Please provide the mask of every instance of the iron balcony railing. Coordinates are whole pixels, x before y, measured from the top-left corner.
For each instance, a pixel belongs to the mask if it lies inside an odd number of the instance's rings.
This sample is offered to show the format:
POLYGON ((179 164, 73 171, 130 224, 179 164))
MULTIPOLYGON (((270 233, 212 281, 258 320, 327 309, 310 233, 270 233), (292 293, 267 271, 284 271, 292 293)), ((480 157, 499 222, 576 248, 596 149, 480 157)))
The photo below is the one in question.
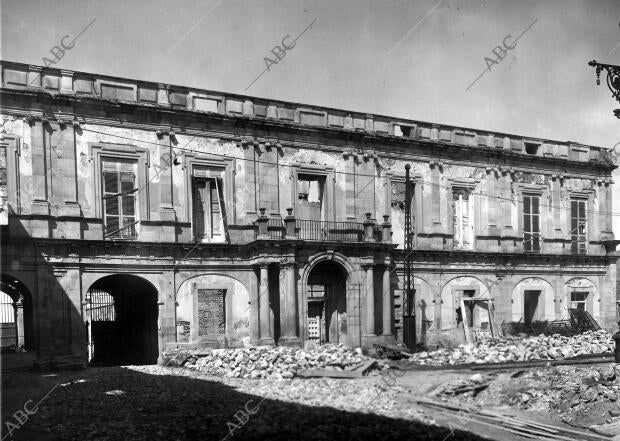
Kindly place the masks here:
POLYGON ((269 219, 268 224, 268 231, 269 239, 285 239, 285 228, 284 224, 281 219, 269 219))
POLYGON ((524 253, 540 253, 542 248, 543 240, 543 236, 539 233, 524 233, 524 241, 523 239, 524 247, 524 253))
POLYGON ((364 224, 356 222, 337 222, 327 221, 305 220, 296 220, 296 232, 299 239, 311 241, 331 241, 354 242, 362 242, 364 239, 364 224))
MULTIPOLYGON (((364 224, 359 222, 341 222, 295 219, 295 235, 297 239, 308 241, 328 241, 351 242, 363 242, 365 233, 364 228, 364 224)), ((277 218, 272 218, 267 221, 267 238, 273 240, 287 239, 285 222, 277 218)), ((373 239, 378 242, 381 242, 382 234, 379 227, 375 226, 373 229, 373 239)), ((255 230, 255 238, 259 238, 259 232, 257 227, 255 230)))

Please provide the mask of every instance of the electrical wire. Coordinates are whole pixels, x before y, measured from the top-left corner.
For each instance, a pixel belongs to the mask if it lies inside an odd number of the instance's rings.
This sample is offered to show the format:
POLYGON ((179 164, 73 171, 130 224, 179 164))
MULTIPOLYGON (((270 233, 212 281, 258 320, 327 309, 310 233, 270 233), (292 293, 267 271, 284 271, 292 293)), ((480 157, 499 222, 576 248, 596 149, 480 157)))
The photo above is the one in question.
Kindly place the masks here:
MULTIPOLYGON (((182 147, 173 147, 173 149, 192 153, 206 154, 217 157, 247 161, 255 163, 260 163, 272 165, 279 167, 295 168, 295 166, 290 164, 282 164, 275 162, 253 159, 237 157, 232 157, 219 153, 208 152, 182 147)), ((90 129, 82 128, 82 130, 106 136, 115 137, 135 142, 149 144, 158 146, 162 146, 162 144, 114 134, 106 133, 90 129)), ((475 195, 485 197, 492 199, 514 202, 514 199, 498 195, 492 195, 487 193, 477 192, 471 192, 470 195, 475 195)), ((376 174, 353 173, 344 171, 333 170, 332 172, 335 174, 347 175, 361 177, 378 178, 376 174)), ((453 186, 444 185, 422 180, 412 179, 413 184, 425 184, 451 190, 453 186)), ((620 216, 620 212, 596 210, 586 210, 586 213, 593 214, 597 214, 615 216, 620 216)), ((570 208, 561 207, 548 204, 540 203, 539 206, 554 209, 559 209, 565 211, 570 211, 570 208)), ((192 139, 194 139, 198 136, 193 136, 192 139)), ((189 144, 190 140, 185 145, 189 144)))

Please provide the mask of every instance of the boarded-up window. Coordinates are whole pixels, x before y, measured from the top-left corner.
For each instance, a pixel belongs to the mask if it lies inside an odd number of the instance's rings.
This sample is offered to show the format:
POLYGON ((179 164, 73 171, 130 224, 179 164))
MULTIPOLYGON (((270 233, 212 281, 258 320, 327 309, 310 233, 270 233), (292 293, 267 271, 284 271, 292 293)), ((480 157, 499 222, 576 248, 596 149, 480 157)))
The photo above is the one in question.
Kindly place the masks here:
POLYGON ((218 334, 220 335, 225 333, 225 302, 226 290, 222 289, 197 289, 198 316, 199 334, 201 336, 218 334))

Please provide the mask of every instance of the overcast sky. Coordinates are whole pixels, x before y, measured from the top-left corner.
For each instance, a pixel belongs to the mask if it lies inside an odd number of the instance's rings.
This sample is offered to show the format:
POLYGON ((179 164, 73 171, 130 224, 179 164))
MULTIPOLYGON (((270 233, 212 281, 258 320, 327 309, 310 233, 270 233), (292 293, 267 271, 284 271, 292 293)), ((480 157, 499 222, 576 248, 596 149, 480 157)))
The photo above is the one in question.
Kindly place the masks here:
POLYGON ((86 0, 2 0, 2 59, 41 65, 64 35, 75 36, 95 19, 55 67, 154 81, 463 126, 545 138, 574 141, 610 147, 620 140, 620 121, 611 114, 620 104, 614 101, 604 83, 596 87, 594 69, 586 65, 592 58, 600 62, 620 64, 620 0, 470 1, 462 0, 378 1, 347 0, 267 1, 233 0, 176 1, 86 0), (265 69, 265 57, 275 58, 269 51, 289 34, 288 44, 313 22, 289 52, 246 90, 247 86, 265 69), (512 48, 501 61, 491 51, 505 40, 512 48), (515 46, 513 41, 526 30, 515 46), (485 62, 485 56, 498 63, 485 62))

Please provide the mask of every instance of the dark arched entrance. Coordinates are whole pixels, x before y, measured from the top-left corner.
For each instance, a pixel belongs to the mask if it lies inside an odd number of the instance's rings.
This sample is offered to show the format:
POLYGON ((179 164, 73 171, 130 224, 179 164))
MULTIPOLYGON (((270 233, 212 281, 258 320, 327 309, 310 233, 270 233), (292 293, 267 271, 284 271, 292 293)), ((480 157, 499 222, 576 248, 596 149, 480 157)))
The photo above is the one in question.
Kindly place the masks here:
POLYGON ((134 275, 111 275, 103 278, 94 283, 86 294, 86 310, 89 327, 89 356, 92 364, 118 365, 137 364, 153 364, 157 362, 158 354, 158 317, 157 290, 147 281, 134 275))
POLYGON ((317 264, 310 272, 307 283, 307 307, 308 315, 307 320, 308 340, 313 340, 319 343, 340 343, 345 342, 348 331, 346 295, 346 287, 347 273, 342 266, 332 261, 325 261, 317 264))
POLYGON ((0 343, 3 353, 28 351, 32 351, 36 349, 33 327, 33 306, 31 293, 22 282, 14 277, 4 274, 0 275, 0 343))

